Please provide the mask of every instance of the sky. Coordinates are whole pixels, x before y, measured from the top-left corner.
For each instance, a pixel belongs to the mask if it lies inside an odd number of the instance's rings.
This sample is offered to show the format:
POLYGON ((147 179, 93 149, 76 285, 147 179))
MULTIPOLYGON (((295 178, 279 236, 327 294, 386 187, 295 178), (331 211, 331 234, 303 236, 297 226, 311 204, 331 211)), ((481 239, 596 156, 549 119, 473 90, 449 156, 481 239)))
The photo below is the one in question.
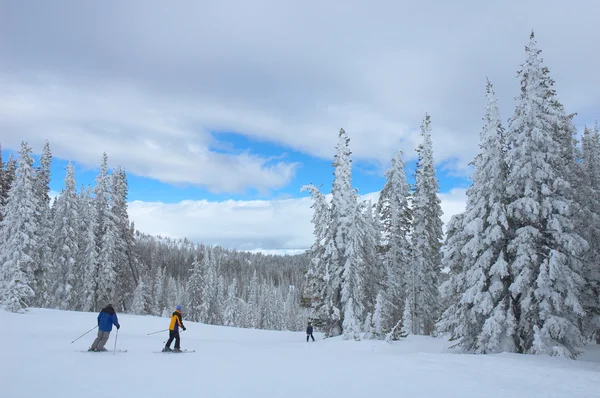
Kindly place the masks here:
POLYGON ((54 156, 51 189, 60 193, 68 161, 74 162, 78 185, 93 185, 104 151, 108 154, 109 167, 122 166, 129 173, 129 214, 139 231, 240 249, 289 254, 307 249, 312 242, 311 199, 301 186, 312 182, 328 194, 334 174, 331 166, 340 127, 349 134, 353 163, 353 184, 365 199, 374 199, 385 182, 384 173, 397 150, 403 151, 409 182, 413 180, 421 123, 426 113, 431 115, 432 138, 445 222, 464 209, 471 170, 468 163, 476 156, 485 102, 486 78, 494 84, 503 121, 510 119, 520 87, 516 73, 524 59, 524 47, 534 29, 546 65, 555 79, 558 96, 569 112, 578 112, 574 122, 580 130, 600 117, 599 29, 595 29, 600 3, 593 0, 556 1, 552 0, 458 1, 276 1, 272 0, 178 1, 177 5, 153 0, 86 2, 71 0, 24 2, 0 0, 0 143, 5 157, 19 149, 21 141, 27 141, 38 156, 48 139, 54 156))

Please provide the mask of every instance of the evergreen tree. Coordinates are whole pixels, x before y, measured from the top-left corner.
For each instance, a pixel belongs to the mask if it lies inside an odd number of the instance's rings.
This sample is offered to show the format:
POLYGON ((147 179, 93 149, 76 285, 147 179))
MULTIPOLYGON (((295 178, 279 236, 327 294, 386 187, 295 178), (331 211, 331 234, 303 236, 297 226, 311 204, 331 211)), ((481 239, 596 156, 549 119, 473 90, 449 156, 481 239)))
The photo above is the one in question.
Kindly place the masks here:
POLYGON ((79 207, 73 165, 69 162, 65 179, 65 188, 55 202, 54 207, 54 223, 53 241, 54 253, 52 261, 53 265, 53 290, 54 297, 53 301, 59 309, 75 309, 80 301, 78 295, 81 291, 82 280, 76 276, 83 275, 84 268, 76 261, 79 253, 78 240, 79 225, 78 214, 79 207))
POLYGON ((47 306, 51 304, 53 294, 50 290, 54 282, 52 277, 53 271, 51 240, 53 227, 49 191, 50 193, 51 165, 52 156, 49 144, 46 140, 40 160, 40 166, 35 169, 34 174, 34 189, 36 193, 36 200, 38 207, 37 215, 39 224, 37 242, 38 247, 34 261, 38 266, 34 271, 34 285, 33 287, 36 292, 36 296, 34 303, 39 306, 47 306))
POLYGON ((114 215, 111 210, 111 181, 108 173, 107 160, 107 156, 105 152, 100 172, 96 179, 95 195, 94 202, 96 210, 97 222, 96 238, 98 250, 98 262, 96 280, 96 287, 94 307, 96 310, 107 303, 115 301, 117 273, 117 258, 116 254, 119 241, 119 232, 114 215))
POLYGON ((352 211, 351 227, 348 233, 345 248, 344 258, 346 259, 344 266, 342 277, 341 304, 344 311, 343 326, 343 335, 344 339, 351 339, 360 340, 361 324, 361 319, 363 319, 364 305, 363 307, 364 297, 363 277, 365 270, 365 264, 364 259, 360 252, 361 240, 361 224, 359 220, 362 216, 362 211, 363 203, 356 203, 355 207, 352 211))
MULTIPOLYGON (((206 282, 205 268, 196 254, 191 267, 191 274, 187 284, 187 296, 186 309, 187 317, 192 321, 205 321, 206 314, 204 311, 203 301, 206 282)), ((174 306, 176 302, 172 301, 170 307, 174 306)), ((173 286, 167 286, 172 290, 173 286)))
POLYGON ((306 280, 301 300, 301 304, 307 308, 311 308, 311 317, 316 320, 315 324, 320 324, 326 320, 328 315, 325 306, 324 296, 325 292, 325 283, 324 279, 325 273, 324 263, 325 257, 325 248, 324 243, 327 237, 329 222, 329 205, 324 195, 314 185, 310 184, 302 187, 302 191, 307 190, 312 194, 313 203, 311 206, 313 213, 312 220, 314 231, 315 240, 310 249, 310 261, 305 276, 306 280))
POLYGON ((547 68, 543 66, 536 40, 532 32, 526 51, 526 60, 519 72, 521 80, 521 92, 516 109, 507 129, 508 147, 507 155, 508 173, 507 193, 509 198, 508 211, 509 223, 514 229, 514 236, 508 247, 509 264, 513 277, 510 287, 511 298, 516 302, 514 344, 516 351, 574 357, 582 343, 582 336, 578 324, 584 312, 578 296, 583 284, 581 257, 588 244, 577 234, 573 220, 573 208, 576 204, 573 199, 568 174, 571 169, 563 158, 565 151, 559 144, 559 135, 555 132, 564 126, 565 120, 557 115, 557 98, 547 68))
POLYGON ((496 99, 492 84, 488 81, 486 88, 487 96, 483 128, 480 134, 480 144, 481 152, 472 163, 475 169, 472 186, 467 190, 467 205, 464 213, 454 218, 448 227, 443 266, 450 270, 450 277, 442 286, 443 297, 450 305, 443 314, 438 326, 441 332, 451 332, 451 340, 458 340, 458 344, 465 350, 474 350, 478 352, 498 352, 510 345, 510 331, 514 326, 512 302, 508 290, 510 279, 506 250, 510 232, 506 212, 506 187, 507 169, 504 157, 504 134, 496 99))
POLYGON ((35 263, 38 246, 37 239, 39 235, 39 207, 35 193, 32 151, 27 143, 22 142, 15 181, 10 190, 5 210, 5 216, 0 225, 2 233, 2 242, 0 254, 0 292, 2 292, 1 302, 4 309, 13 312, 22 312, 28 308, 35 296, 34 285, 35 277, 34 273, 38 268, 38 264, 35 263))
POLYGON ((343 328, 344 311, 348 308, 343 308, 341 300, 342 279, 347 260, 346 255, 349 234, 354 216, 354 211, 356 204, 356 197, 351 185, 351 152, 349 146, 349 139, 344 129, 340 129, 339 138, 333 163, 334 171, 334 179, 331 193, 332 197, 328 232, 324 242, 324 275, 325 287, 323 295, 324 299, 323 311, 326 321, 324 328, 326 337, 341 335, 343 328))
POLYGON ((590 246, 584 257, 584 269, 585 287, 582 293, 582 302, 585 312, 585 316, 582 327, 585 337, 590 338, 594 337, 600 343, 600 131, 596 122, 594 129, 585 128, 582 140, 582 166, 585 191, 583 195, 585 199, 585 204, 578 220, 582 234, 590 246))
POLYGON ((82 270, 82 281, 79 306, 82 311, 90 311, 95 310, 95 301, 97 288, 98 266, 98 256, 96 235, 98 220, 97 213, 91 195, 91 188, 83 189, 82 186, 79 202, 78 220, 79 240, 78 244, 79 250, 78 259, 78 263, 82 270))
POLYGON ((410 248, 409 236, 412 220, 409 205, 410 191, 405 172, 405 164, 402 158, 402 151, 398 151, 392 160, 390 169, 386 173, 386 183, 383 188, 377 206, 377 211, 380 218, 382 242, 381 251, 385 268, 385 275, 381 280, 386 281, 378 301, 380 309, 378 322, 381 322, 382 331, 389 332, 396 322, 403 318, 403 310, 405 306, 407 283, 406 277, 410 264, 411 253, 410 248))
POLYGON ((416 172, 416 185, 413 197, 413 212, 414 218, 412 236, 412 264, 408 278, 408 299, 405 304, 405 316, 410 317, 411 330, 412 334, 431 334, 440 310, 438 292, 439 275, 441 264, 441 250, 442 228, 440 200, 438 196, 439 186, 435 173, 433 154, 433 146, 431 138, 430 116, 426 114, 421 130, 423 141, 417 149, 419 156, 416 172))
POLYGON ((238 312, 237 310, 238 306, 238 300, 236 296, 237 292, 237 279, 234 278, 227 290, 227 297, 224 308, 223 319, 223 326, 234 326, 237 324, 238 312))

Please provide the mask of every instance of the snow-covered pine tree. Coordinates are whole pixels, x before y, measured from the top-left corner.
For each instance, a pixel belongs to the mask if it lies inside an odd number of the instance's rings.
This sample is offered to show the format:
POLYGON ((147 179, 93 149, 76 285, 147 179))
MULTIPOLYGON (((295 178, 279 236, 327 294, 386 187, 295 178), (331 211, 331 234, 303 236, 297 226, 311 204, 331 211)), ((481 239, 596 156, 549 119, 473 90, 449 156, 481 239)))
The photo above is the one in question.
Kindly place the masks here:
POLYGON ((584 269, 585 287, 582 293, 582 302, 585 312, 582 328, 585 338, 594 338, 600 343, 600 132, 597 122, 593 129, 585 127, 582 142, 582 166, 585 190, 583 194, 586 201, 578 221, 580 228, 578 228, 583 234, 590 247, 584 258, 584 269))
POLYGON ((382 333, 389 332, 398 320, 402 319, 405 304, 407 287, 406 274, 411 263, 410 243, 408 238, 412 221, 411 211, 409 207, 410 190, 405 171, 405 164, 402 158, 403 153, 399 150, 392 159, 390 168, 386 172, 386 183, 381 192, 377 206, 377 211, 381 220, 382 252, 386 275, 383 279, 385 283, 378 302, 380 307, 378 322, 381 323, 382 333))
POLYGON ((206 286, 206 270, 202 262, 198 259, 198 255, 195 253, 190 272, 190 276, 187 283, 187 301, 185 305, 187 317, 192 321, 198 322, 201 321, 205 322, 205 314, 203 306, 204 291, 206 286))
POLYGON ((405 304, 405 324, 410 323, 412 333, 429 335, 433 330, 435 322, 440 314, 438 286, 441 263, 441 241, 443 234, 441 216, 442 216, 441 201, 438 196, 439 186, 435 171, 433 155, 433 146, 431 136, 430 117, 427 113, 420 130, 424 141, 416 148, 419 156, 416 171, 416 184, 413 196, 413 230, 411 235, 412 251, 412 263, 407 276, 408 287, 407 292, 408 299, 405 304), (412 319, 406 321, 407 316, 412 319))
POLYGON ((98 249, 98 263, 96 279, 96 291, 94 305, 95 310, 105 305, 114 301, 116 292, 117 269, 116 256, 117 248, 119 240, 119 232, 114 215, 111 210, 111 178, 108 173, 107 158, 107 154, 104 153, 100 172, 96 179, 94 204, 96 209, 97 221, 97 226, 96 237, 98 249))
POLYGON ((132 305, 131 310, 133 314, 140 315, 148 315, 151 311, 152 298, 150 294, 149 285, 144 281, 145 277, 144 276, 140 277, 140 278, 132 298, 132 305))
POLYGON ((236 326, 238 318, 238 304, 239 300, 237 297, 237 280, 238 279, 234 278, 229 286, 227 290, 227 298, 224 305, 223 322, 223 326, 236 326))
POLYGON ((135 242, 127 210, 127 205, 128 185, 125 171, 121 167, 117 167, 111 175, 112 198, 111 205, 111 211, 116 227, 116 233, 114 259, 117 278, 116 293, 122 306, 126 307, 126 305, 132 301, 131 293, 134 289, 139 278, 138 262, 134 250, 135 242))
POLYGON ((50 306, 54 293, 50 290, 54 282, 52 276, 54 271, 52 249, 51 245, 52 237, 53 222, 50 205, 51 200, 49 194, 50 190, 51 168, 51 164, 52 156, 49 144, 46 140, 40 159, 40 166, 34 169, 34 186, 38 207, 39 228, 38 229, 37 246, 38 246, 34 261, 37 265, 37 269, 34 270, 34 288, 36 295, 34 302, 36 306, 50 306))
POLYGON ((325 303, 324 297, 325 289, 325 283, 324 278, 325 274, 324 263, 324 259, 325 249, 324 242, 327 236, 329 223, 329 205, 324 195, 312 183, 302 187, 302 191, 307 190, 312 196, 313 203, 311 207, 313 211, 312 221, 315 239, 310 249, 310 261, 305 276, 305 282, 302 293, 301 301, 301 305, 310 309, 310 316, 313 321, 315 326, 320 326, 325 323, 328 314, 324 307, 325 303))
POLYGON ((254 270, 250 282, 248 296, 246 303, 246 327, 251 328, 260 328, 260 317, 259 294, 259 283, 258 276, 256 270, 254 270))
POLYGON ((379 219, 375 212, 375 207, 370 199, 360 205, 361 211, 357 218, 360 241, 359 253, 364 264, 362 277, 363 281, 363 290, 364 298, 362 304, 364 308, 364 312, 368 312, 372 314, 375 308, 376 299, 379 292, 385 285, 386 271, 383 259, 379 252, 381 241, 381 227, 379 219))
POLYGON ((159 267, 156 273, 154 281, 154 291, 152 307, 152 314, 156 316, 161 316, 165 307, 165 292, 166 288, 165 283, 165 270, 163 267, 159 267))
POLYGON ((344 129, 340 129, 339 138, 333 163, 334 171, 334 179, 331 194, 332 196, 328 232, 324 241, 325 250, 323 264, 325 287, 323 296, 324 300, 323 312, 326 317, 326 322, 323 326, 326 337, 336 336, 342 334, 343 330, 344 309, 341 302, 342 276, 346 262, 346 249, 352 222, 354 218, 354 211, 356 204, 356 196, 351 184, 351 152, 349 146, 349 139, 344 129))
POLYGON ((351 211, 351 225, 346 238, 345 250, 344 255, 345 260, 342 276, 341 301, 343 311, 343 338, 359 340, 364 317, 364 304, 365 297, 364 286, 365 262, 361 250, 363 236, 361 230, 364 206, 364 202, 357 202, 355 198, 354 208, 351 211))
POLYGON ((78 214, 79 206, 73 164, 69 162, 65 179, 65 187, 54 203, 53 210, 54 226, 52 235, 53 240, 52 245, 54 253, 52 258, 53 268, 51 273, 53 284, 52 289, 54 306, 60 309, 76 309, 81 300, 78 295, 82 290, 82 286, 84 270, 77 260, 79 252, 78 242, 79 222, 78 214))
POLYGON ((474 183, 467 190, 467 203, 465 212, 453 218, 448 227, 442 265, 449 270, 450 276, 441 289, 443 300, 451 305, 443 313, 437 329, 442 333, 450 333, 452 339, 465 350, 483 353, 500 351, 512 346, 511 335, 514 325, 512 302, 508 290, 511 277, 507 262, 506 246, 511 236, 506 213, 506 186, 507 169, 504 157, 504 130, 502 126, 497 101, 492 85, 488 80, 486 88, 486 104, 483 129, 480 134, 480 153, 472 163, 475 169, 472 179, 474 183))
POLYGON ((39 232, 39 207, 36 195, 34 183, 32 150, 26 142, 22 142, 15 180, 10 190, 5 209, 5 216, 0 225, 2 236, 0 256, 0 290, 3 294, 0 298, 3 308, 12 312, 22 312, 28 308, 35 296, 35 292, 32 287, 34 283, 34 273, 38 266, 35 261, 38 248, 37 239, 39 232))
MULTIPOLYGON (((3 178, 0 182, 2 186, 2 194, 0 198, 0 202, 2 200, 3 210, 6 205, 8 198, 9 192, 16 177, 17 161, 10 153, 9 160, 6 162, 3 174, 3 178)), ((1 217, 4 217, 4 209, 1 217)))
POLYGON ((581 257, 588 245, 575 230, 572 211, 575 204, 572 196, 568 173, 570 169, 562 158, 565 152, 559 145, 556 128, 565 122, 557 114, 555 105, 558 101, 548 74, 548 68, 543 66, 536 40, 532 32, 529 43, 526 47, 526 60, 518 74, 521 80, 521 94, 507 130, 508 198, 508 222, 514 229, 514 236, 508 247, 509 258, 508 262, 513 276, 510 288, 511 295, 518 309, 515 314, 514 346, 517 352, 555 355, 576 357, 582 344, 582 336, 579 323, 584 311, 578 297, 583 284, 581 257))
POLYGON ((80 297, 80 302, 78 308, 84 311, 91 311, 95 309, 95 300, 97 287, 98 265, 98 256, 96 235, 98 219, 96 211, 91 195, 91 187, 86 188, 82 187, 80 191, 78 218, 78 235, 79 239, 78 244, 79 250, 78 259, 78 263, 82 270, 82 278, 81 291, 78 293, 80 297))
POLYGON ((205 245, 202 265, 205 277, 204 282, 204 286, 201 299, 202 300, 200 321, 209 324, 215 324, 216 318, 216 305, 217 281, 217 266, 213 251, 210 247, 206 246, 205 245))

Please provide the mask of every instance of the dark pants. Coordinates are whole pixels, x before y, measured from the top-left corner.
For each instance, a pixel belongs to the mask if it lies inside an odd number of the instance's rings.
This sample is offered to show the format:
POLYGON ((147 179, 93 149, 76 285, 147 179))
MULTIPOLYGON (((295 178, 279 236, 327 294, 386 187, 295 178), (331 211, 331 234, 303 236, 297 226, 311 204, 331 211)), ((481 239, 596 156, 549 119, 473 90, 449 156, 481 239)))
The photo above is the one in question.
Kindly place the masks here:
POLYGON ((171 330, 169 332, 169 338, 166 344, 166 347, 169 348, 173 340, 175 340, 175 344, 174 348, 176 349, 180 349, 180 338, 179 331, 171 330))
POLYGON ((310 337, 311 339, 312 337, 312 341, 316 341, 315 340, 312 333, 308 334, 307 335, 306 341, 308 342, 310 337))

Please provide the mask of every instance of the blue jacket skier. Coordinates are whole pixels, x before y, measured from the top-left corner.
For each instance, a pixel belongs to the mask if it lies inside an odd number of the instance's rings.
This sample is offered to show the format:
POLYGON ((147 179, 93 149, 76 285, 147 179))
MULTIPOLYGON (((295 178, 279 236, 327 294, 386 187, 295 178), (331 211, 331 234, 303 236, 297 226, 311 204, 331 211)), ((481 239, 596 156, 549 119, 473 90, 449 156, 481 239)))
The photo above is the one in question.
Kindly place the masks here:
POLYGON ((107 351, 104 347, 109 338, 111 330, 114 324, 118 330, 120 326, 117 315, 111 303, 104 308, 100 312, 97 317, 98 327, 98 334, 92 345, 89 349, 89 351, 107 351))

